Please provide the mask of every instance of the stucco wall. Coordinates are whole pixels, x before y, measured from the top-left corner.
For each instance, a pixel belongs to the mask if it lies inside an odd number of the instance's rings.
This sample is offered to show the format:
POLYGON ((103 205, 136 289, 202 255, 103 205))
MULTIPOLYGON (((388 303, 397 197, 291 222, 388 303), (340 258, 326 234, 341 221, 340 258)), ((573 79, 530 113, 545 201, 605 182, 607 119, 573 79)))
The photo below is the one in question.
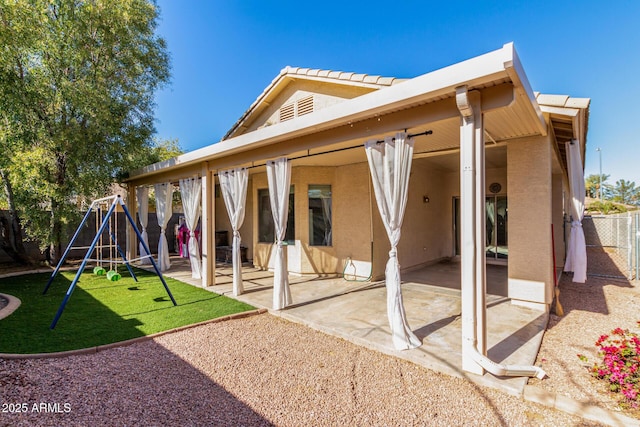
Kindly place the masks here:
POLYGON ((380 222, 379 216, 375 207, 375 201, 370 184, 369 171, 367 163, 360 163, 336 168, 333 196, 334 204, 334 229, 333 240, 341 270, 351 277, 355 276, 361 279, 368 277, 371 273, 372 248, 371 243, 374 236, 372 226, 372 220, 380 222), (345 271, 345 265, 348 261, 349 264, 345 271), (371 210, 372 203, 375 210, 371 210))
POLYGON ((514 140, 509 142, 507 148, 509 199, 509 261, 508 265, 509 287, 509 297, 517 301, 549 304, 552 299, 552 286, 553 285, 551 247, 552 199, 552 157, 552 147, 548 136, 514 140))
POLYGON ((563 202, 564 174, 552 174, 552 217, 554 228, 554 239, 555 259, 556 267, 560 268, 564 265, 565 253, 565 247, 563 235, 564 206, 563 202))
MULTIPOLYGON (((292 171, 292 184, 295 190, 296 225, 295 244, 287 247, 289 270, 294 273, 342 273, 348 263, 346 274, 366 279, 371 272, 371 244, 373 236, 373 279, 383 278, 390 245, 380 217, 370 183, 369 169, 366 162, 338 167, 294 167, 292 171), (332 207, 333 247, 309 246, 309 219, 307 190, 310 184, 328 184, 332 186, 332 207)), ((446 179, 441 172, 418 166, 412 170, 408 200, 401 241, 398 250, 402 269, 406 269, 450 256, 452 244, 450 195, 445 184, 446 179), (423 203, 423 195, 429 195, 429 203, 423 203)), ((272 245, 258 242, 254 237, 254 265, 265 269, 274 267, 272 245)), ((258 189, 268 188, 266 173, 253 175, 252 197, 256 203, 258 189)), ((257 212, 252 212, 254 236, 257 236, 257 212)))
POLYGON ((269 126, 279 123, 279 108, 284 105, 294 102, 310 95, 314 95, 314 112, 338 103, 370 92, 375 89, 336 84, 329 84, 317 81, 305 81, 290 82, 272 103, 261 114, 257 116, 244 133, 255 130, 265 125, 269 126))
POLYGON ((398 249, 399 260, 402 269, 411 268, 451 256, 452 227, 451 204, 451 199, 446 189, 446 178, 440 170, 424 166, 418 160, 413 162, 409 186, 409 196, 403 222, 402 235, 398 249), (429 203, 424 203, 424 196, 429 197, 429 203))

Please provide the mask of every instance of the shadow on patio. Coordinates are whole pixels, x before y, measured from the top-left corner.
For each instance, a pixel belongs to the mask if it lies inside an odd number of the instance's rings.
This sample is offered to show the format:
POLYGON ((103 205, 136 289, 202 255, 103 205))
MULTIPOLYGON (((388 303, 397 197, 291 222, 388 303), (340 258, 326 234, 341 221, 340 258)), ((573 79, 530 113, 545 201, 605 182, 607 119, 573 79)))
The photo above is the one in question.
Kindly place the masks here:
MULTIPOLYGON (((526 378, 497 378, 490 374, 479 376, 462 372, 461 330, 460 265, 455 262, 444 262, 404 273, 402 287, 405 308, 409 324, 424 344, 419 348, 405 351, 393 350, 386 310, 386 290, 383 282, 349 282, 338 276, 289 275, 293 304, 285 309, 278 311, 271 310, 273 294, 273 273, 248 266, 243 267, 244 294, 236 298, 257 307, 269 309, 271 313, 369 348, 410 361, 427 368, 454 376, 467 378, 477 383, 497 388, 514 395, 522 394, 526 378)), ((507 270, 505 266, 487 265, 488 293, 487 297, 488 341, 488 356, 497 363, 529 365, 534 363, 548 319, 547 313, 511 304, 506 296, 507 270)), ((232 297, 232 271, 230 265, 218 264, 216 268, 215 284, 206 289, 232 297)), ((201 281, 191 279, 188 260, 172 259, 172 267, 165 275, 199 286, 201 281)))

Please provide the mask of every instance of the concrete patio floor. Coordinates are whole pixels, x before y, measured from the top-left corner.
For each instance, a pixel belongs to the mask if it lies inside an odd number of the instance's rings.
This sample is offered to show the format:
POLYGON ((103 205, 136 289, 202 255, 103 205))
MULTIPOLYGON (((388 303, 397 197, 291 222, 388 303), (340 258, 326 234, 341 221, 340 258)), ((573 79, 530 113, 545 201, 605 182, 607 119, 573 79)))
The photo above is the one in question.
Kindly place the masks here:
MULTIPOLYGON (((476 383, 496 388, 513 395, 522 395, 527 378, 496 377, 488 373, 482 376, 462 372, 461 330, 460 265, 455 262, 443 262, 402 274, 402 291, 408 323, 424 345, 416 349, 399 351, 393 349, 386 311, 386 293, 384 282, 349 282, 340 277, 302 276, 289 275, 293 304, 280 312, 272 310, 273 273, 247 266, 243 267, 244 294, 236 298, 259 308, 269 309, 270 313, 381 352, 407 360, 430 369, 454 376, 466 378, 476 383)), ((548 313, 514 305, 506 298, 507 266, 487 265, 487 285, 488 357, 496 362, 504 364, 529 365, 534 363, 548 319, 548 313)), ((214 284, 206 289, 233 298, 231 265, 217 265, 214 284)), ((188 260, 172 256, 172 267, 164 275, 198 286, 201 281, 192 279, 188 260)))

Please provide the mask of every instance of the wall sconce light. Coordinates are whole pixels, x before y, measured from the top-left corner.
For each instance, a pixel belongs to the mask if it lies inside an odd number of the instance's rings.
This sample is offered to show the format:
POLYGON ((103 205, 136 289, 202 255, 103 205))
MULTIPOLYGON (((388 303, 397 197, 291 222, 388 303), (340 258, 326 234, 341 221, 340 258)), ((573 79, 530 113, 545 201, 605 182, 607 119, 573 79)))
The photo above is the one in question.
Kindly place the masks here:
POLYGON ((423 198, 423 202, 425 203, 429 203, 430 201, 429 197, 426 195, 424 195, 423 198))

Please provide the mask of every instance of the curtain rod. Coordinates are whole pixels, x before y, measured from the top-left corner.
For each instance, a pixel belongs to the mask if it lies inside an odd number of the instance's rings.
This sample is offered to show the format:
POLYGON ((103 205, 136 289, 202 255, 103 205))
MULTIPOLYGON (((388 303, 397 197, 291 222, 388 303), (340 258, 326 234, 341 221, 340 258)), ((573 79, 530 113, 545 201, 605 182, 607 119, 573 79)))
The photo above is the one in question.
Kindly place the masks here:
MULTIPOLYGON (((308 149, 306 153, 308 154, 296 157, 288 158, 289 161, 305 158, 312 157, 325 154, 329 154, 339 152, 355 149, 363 147, 363 144, 358 144, 358 145, 347 147, 331 150, 315 153, 310 153, 308 149)), ((433 134, 433 130, 426 130, 426 131, 414 134, 408 134, 406 138, 414 138, 420 136, 427 136, 433 134)), ((251 169, 259 167, 265 166, 265 164, 260 164, 244 167, 244 169, 251 169)), ((375 142, 379 144, 386 142, 383 140, 378 140, 375 142)), ((214 173, 214 177, 218 175, 218 173, 214 173)), ((392 140, 396 140, 393 137, 392 140)))

